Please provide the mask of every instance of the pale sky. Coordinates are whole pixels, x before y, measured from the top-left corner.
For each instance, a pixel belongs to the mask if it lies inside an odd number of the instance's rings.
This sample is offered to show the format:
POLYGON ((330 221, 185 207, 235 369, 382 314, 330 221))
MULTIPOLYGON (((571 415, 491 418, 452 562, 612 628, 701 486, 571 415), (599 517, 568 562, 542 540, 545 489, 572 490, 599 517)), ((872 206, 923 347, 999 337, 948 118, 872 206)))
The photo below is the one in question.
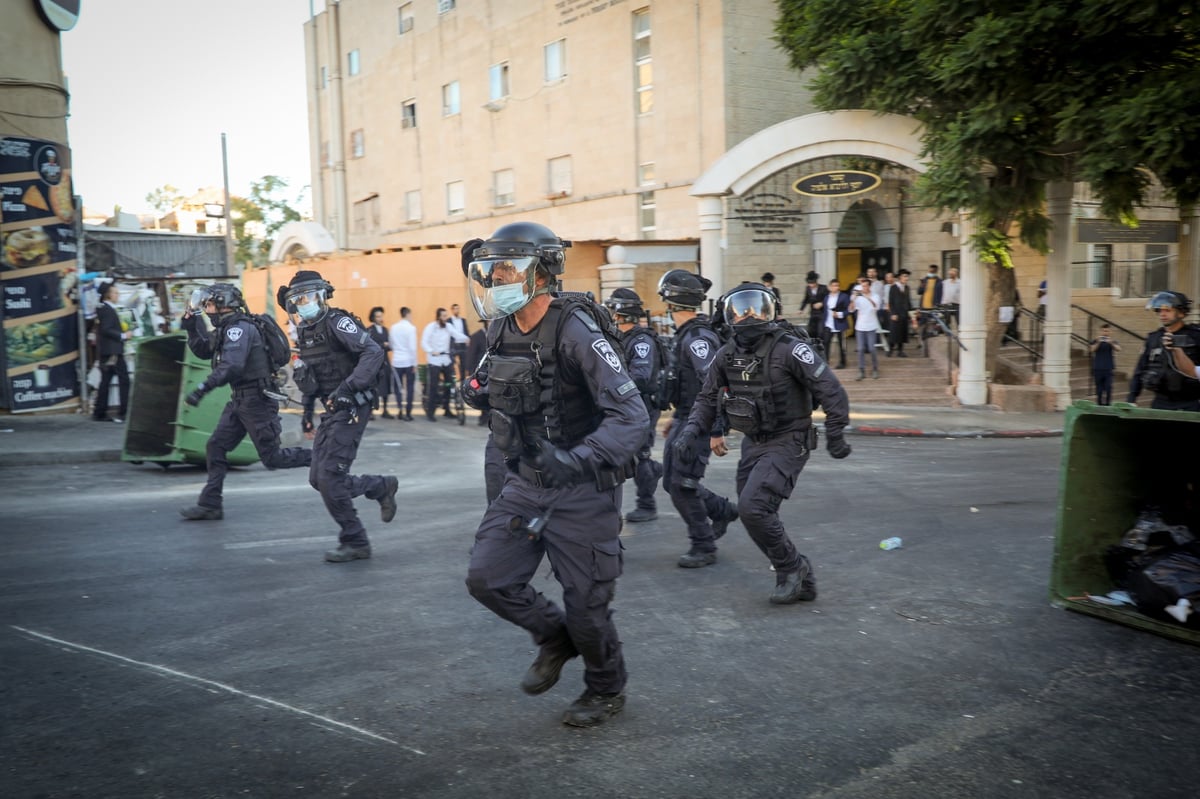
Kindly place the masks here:
MULTIPOLYGON (((309 18, 310 0, 212 0, 186 4, 171 0, 102 0, 82 3, 78 25, 62 34, 63 64, 71 97, 68 129, 75 188, 89 210, 110 212, 117 203, 128 213, 151 210, 144 196, 167 183, 188 195, 205 186, 222 187, 221 133, 227 133, 230 194, 248 197, 250 182, 272 174, 288 180, 287 198, 290 202, 310 183, 303 24, 309 18)), ((324 0, 311 0, 316 14, 324 10, 324 0)), ((306 195, 302 214, 312 206, 306 195)))

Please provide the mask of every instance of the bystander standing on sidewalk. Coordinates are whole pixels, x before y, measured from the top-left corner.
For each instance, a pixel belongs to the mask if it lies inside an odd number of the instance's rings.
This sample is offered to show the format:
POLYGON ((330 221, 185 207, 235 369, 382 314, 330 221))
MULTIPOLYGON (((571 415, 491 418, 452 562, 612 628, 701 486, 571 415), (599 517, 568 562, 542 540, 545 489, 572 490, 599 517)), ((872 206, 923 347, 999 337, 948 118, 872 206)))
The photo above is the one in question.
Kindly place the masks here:
POLYGON ((1113 379, 1115 364, 1114 353, 1121 350, 1120 344, 1111 338, 1111 330, 1109 325, 1104 324, 1100 327, 1098 337, 1091 342, 1089 348, 1092 355, 1092 367, 1098 405, 1111 405, 1113 379))

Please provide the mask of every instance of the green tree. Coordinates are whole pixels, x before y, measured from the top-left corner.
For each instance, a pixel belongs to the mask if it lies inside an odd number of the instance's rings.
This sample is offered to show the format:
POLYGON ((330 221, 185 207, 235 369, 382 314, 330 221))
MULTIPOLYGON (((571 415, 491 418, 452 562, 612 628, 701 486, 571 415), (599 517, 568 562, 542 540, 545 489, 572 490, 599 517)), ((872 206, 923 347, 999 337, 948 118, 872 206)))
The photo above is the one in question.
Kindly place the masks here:
POLYGON ((266 265, 275 234, 285 223, 301 220, 301 215, 291 206, 300 202, 302 195, 291 202, 283 196, 288 187, 287 181, 276 176, 266 175, 261 180, 252 182, 249 198, 231 197, 234 236, 236 243, 235 257, 239 263, 251 262, 257 265, 266 265), (253 234, 258 226, 250 223, 260 223, 264 235, 257 237, 253 234))
MULTIPOLYGON (((796 69, 810 72, 817 105, 824 110, 860 108, 912 116, 924 124, 923 154, 930 168, 916 180, 917 200, 941 210, 972 212, 978 225, 974 243, 990 270, 990 308, 1011 302, 1015 286, 1009 251, 1014 234, 1039 252, 1047 252, 1050 225, 1043 208, 1047 181, 1080 180, 1090 183, 1107 217, 1132 225, 1154 174, 1182 206, 1192 206, 1200 196, 1200 46, 1195 3, 1134 0, 1052 0, 998 4, 981 0, 778 0, 777 41, 796 69)), ((993 322, 989 334, 989 367, 1004 326, 993 322)))
POLYGON ((184 198, 177 187, 170 184, 166 184, 153 190, 145 196, 145 201, 160 214, 164 214, 180 205, 184 198))

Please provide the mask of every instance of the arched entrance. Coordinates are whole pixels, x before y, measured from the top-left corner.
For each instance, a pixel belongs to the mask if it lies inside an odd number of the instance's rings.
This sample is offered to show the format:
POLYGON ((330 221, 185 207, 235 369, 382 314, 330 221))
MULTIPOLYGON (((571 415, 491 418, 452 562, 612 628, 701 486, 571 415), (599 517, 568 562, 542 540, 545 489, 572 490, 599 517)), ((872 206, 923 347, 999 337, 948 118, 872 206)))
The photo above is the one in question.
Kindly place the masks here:
MULTIPOLYGON (((728 277, 724 257, 728 203, 760 189, 762 183, 796 165, 825 158, 850 158, 881 162, 895 168, 924 172, 926 167, 920 156, 921 125, 911 118, 859 110, 818 113, 795 118, 772 126, 739 143, 714 163, 695 183, 690 193, 699 199, 702 269, 713 282, 713 295, 723 292, 728 277)), ((957 396, 964 405, 986 405, 984 297, 986 277, 973 249, 966 245, 973 228, 969 218, 960 214, 956 244, 959 250, 962 287, 960 337, 967 349, 961 356, 957 396)), ((893 259, 901 252, 899 229, 888 227, 887 210, 878 201, 849 203, 830 197, 814 200, 809 223, 813 269, 826 278, 837 275, 841 248, 837 239, 848 210, 856 205, 856 218, 869 217, 878 237, 881 220, 894 234, 893 259)))

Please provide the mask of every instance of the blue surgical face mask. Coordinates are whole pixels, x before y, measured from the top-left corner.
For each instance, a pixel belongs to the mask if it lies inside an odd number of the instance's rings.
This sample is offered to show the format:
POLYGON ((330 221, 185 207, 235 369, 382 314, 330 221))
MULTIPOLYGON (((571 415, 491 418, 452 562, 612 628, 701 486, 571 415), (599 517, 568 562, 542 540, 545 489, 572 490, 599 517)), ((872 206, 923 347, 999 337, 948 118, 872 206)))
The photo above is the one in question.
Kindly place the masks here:
POLYGON ((297 314, 303 319, 308 320, 314 319, 320 314, 321 308, 319 303, 315 302, 310 302, 296 307, 297 314))
POLYGON ((527 303, 530 298, 526 296, 524 283, 516 283, 507 285, 495 286, 490 289, 490 297, 495 308, 503 315, 509 315, 521 309, 527 303))

